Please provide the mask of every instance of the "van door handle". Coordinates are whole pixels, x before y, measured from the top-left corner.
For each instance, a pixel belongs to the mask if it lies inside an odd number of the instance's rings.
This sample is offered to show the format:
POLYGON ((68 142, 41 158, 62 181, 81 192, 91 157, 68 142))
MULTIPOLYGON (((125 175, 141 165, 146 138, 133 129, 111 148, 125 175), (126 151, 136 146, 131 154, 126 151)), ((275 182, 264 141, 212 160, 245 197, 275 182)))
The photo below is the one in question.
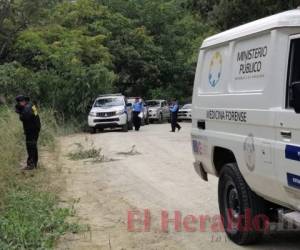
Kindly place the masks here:
POLYGON ((197 125, 198 129, 205 130, 206 128, 206 124, 204 120, 199 120, 197 123, 197 125))
POLYGON ((286 139, 291 139, 292 135, 291 131, 282 131, 280 132, 282 137, 286 139))

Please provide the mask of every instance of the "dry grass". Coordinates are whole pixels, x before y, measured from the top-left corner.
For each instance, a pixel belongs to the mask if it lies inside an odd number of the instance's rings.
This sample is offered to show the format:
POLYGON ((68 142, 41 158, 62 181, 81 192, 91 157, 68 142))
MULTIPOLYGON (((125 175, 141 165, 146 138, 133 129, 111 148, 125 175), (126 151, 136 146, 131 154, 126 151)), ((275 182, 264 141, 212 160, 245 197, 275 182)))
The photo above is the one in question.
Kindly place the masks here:
POLYGON ((24 149, 24 138, 21 124, 16 115, 9 111, 4 107, 0 108, 0 143, 1 147, 0 154, 0 202, 3 201, 2 197, 5 192, 9 186, 14 184, 15 178, 18 172, 19 164, 23 155, 24 149))

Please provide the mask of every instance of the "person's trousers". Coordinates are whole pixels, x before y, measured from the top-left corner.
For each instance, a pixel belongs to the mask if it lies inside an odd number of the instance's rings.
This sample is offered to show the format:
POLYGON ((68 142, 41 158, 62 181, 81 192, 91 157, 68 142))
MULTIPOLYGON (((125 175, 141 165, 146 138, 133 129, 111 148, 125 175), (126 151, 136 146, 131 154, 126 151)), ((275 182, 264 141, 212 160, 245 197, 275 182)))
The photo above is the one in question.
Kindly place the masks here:
POLYGON ((174 133, 177 127, 177 129, 181 129, 181 126, 178 124, 177 119, 177 115, 172 114, 171 117, 171 128, 174 133))
POLYGON ((26 147, 28 156, 27 161, 27 167, 32 168, 36 168, 38 163, 38 149, 37 144, 39 136, 39 130, 38 132, 34 132, 28 133, 25 134, 26 140, 26 147))
POLYGON ((141 123, 141 118, 139 116, 140 112, 134 111, 133 112, 133 123, 136 131, 138 131, 140 129, 141 123))

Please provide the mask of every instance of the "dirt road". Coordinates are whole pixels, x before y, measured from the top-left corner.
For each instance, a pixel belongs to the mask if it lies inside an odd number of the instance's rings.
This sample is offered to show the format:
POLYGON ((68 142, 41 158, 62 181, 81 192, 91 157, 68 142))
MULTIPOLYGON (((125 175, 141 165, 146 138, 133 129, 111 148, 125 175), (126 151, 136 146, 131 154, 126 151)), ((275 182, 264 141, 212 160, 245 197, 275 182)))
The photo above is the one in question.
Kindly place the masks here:
MULTIPOLYGON (((195 173, 192 166, 193 160, 190 143, 190 134, 191 124, 185 123, 181 132, 177 133, 169 133, 169 124, 143 126, 140 132, 107 132, 95 135, 79 134, 61 138, 60 145, 62 152, 60 158, 66 183, 66 189, 62 196, 63 200, 78 199, 75 207, 81 223, 90 225, 90 232, 77 235, 68 235, 59 242, 57 249, 189 249, 243 249, 228 241, 222 232, 220 233, 218 220, 213 216, 218 215, 217 192, 217 179, 211 176, 208 183, 202 181, 195 173), (75 161, 70 160, 66 155, 75 150, 75 143, 80 143, 86 148, 94 147, 103 149, 104 160, 94 161, 89 160, 75 161), (143 221, 150 222, 150 226, 145 228, 150 232, 128 232, 128 211, 141 210, 141 218, 147 218, 141 221, 136 220, 129 224, 130 230, 144 229, 143 221), (170 221, 168 227, 170 232, 165 232, 161 222, 162 218, 166 220, 166 214, 162 215, 162 211, 167 211, 169 219, 174 219, 176 210, 180 212, 182 218, 177 218, 181 227, 175 230, 174 222, 170 221), (204 226, 200 222, 200 216, 208 218, 204 226), (189 215, 193 215, 197 219, 193 224, 189 215)), ((288 234, 270 235, 258 246, 247 247, 247 249, 299 249, 299 235, 288 234)), ((138 217, 137 213, 134 218, 138 217)))

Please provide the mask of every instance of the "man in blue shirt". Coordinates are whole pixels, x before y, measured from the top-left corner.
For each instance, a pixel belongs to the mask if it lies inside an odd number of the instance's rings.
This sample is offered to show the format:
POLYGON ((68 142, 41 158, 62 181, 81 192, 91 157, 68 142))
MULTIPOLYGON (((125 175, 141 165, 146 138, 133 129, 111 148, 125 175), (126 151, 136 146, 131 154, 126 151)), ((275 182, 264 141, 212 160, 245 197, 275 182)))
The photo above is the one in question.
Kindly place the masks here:
POLYGON ((177 100, 175 100, 177 99, 173 100, 172 105, 170 108, 171 116, 171 126, 172 130, 169 132, 175 132, 176 128, 177 128, 179 132, 181 128, 182 127, 178 124, 177 119, 178 115, 179 107, 177 100))
POLYGON ((140 101, 140 98, 136 98, 134 103, 132 107, 133 107, 133 123, 136 131, 139 131, 141 124, 141 117, 139 116, 143 111, 143 107, 144 109, 142 101, 140 101))

